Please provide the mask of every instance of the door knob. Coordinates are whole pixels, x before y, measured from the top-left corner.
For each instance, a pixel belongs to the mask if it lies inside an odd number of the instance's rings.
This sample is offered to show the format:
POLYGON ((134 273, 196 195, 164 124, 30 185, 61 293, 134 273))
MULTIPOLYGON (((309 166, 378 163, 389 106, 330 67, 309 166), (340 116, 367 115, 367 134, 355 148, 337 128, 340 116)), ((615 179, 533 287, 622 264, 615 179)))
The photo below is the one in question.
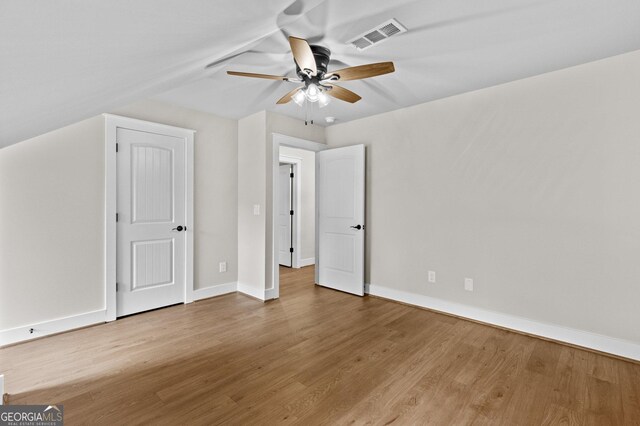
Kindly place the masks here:
POLYGON ((186 231, 187 230, 186 226, 180 226, 182 225, 176 227, 171 230, 176 231, 180 232, 184 230, 186 231))
POLYGON ((355 226, 351 226, 350 228, 356 229, 359 230, 360 230, 364 227, 359 224, 355 226))

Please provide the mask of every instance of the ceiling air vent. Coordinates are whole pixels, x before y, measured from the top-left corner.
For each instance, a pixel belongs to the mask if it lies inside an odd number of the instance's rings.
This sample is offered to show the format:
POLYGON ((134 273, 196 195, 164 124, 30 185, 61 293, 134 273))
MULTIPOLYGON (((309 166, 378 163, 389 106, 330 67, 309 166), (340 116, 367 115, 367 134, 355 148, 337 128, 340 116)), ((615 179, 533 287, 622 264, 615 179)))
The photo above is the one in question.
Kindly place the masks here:
POLYGON ((364 50, 384 41, 388 39, 389 37, 406 32, 408 30, 400 24, 397 20, 391 19, 362 34, 348 42, 359 50, 364 50))

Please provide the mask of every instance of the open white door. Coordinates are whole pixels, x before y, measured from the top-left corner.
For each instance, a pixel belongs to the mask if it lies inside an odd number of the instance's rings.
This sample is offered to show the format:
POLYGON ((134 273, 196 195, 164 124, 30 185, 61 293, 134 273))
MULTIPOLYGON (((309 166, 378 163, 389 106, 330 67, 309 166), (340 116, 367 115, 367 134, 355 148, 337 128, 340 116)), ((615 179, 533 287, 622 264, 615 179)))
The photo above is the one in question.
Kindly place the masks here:
POLYGON ((278 194, 279 198, 278 207, 279 211, 278 220, 278 234, 279 264, 288 267, 292 267, 292 217, 291 212, 293 209, 291 201, 292 199, 292 180, 291 176, 292 170, 292 166, 288 164, 286 165, 280 165, 278 182, 279 188, 278 194))
POLYGON ((117 317, 183 302, 185 301, 186 233, 186 193, 185 138, 122 128, 117 128, 118 151, 117 158, 117 209, 118 213, 117 232, 117 317))
POLYGON ((353 146, 322 151, 316 154, 316 177, 317 187, 316 196, 318 212, 318 257, 316 261, 317 273, 317 284, 361 296, 364 296, 364 265, 365 171, 365 145, 353 146))

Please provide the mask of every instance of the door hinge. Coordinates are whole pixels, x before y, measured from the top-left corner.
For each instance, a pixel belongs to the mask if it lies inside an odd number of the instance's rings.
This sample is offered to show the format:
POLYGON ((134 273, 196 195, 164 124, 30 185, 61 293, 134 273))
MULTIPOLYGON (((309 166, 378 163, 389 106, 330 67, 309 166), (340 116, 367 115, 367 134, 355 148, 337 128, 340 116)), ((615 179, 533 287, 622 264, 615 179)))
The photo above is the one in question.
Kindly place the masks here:
POLYGON ((290 173, 290 178, 293 178, 294 177, 294 173, 290 173))
POLYGON ((119 145, 120 144, 116 143, 116 152, 120 151, 119 150, 119 145))
POLYGON ((116 284, 116 291, 117 293, 119 289, 119 285, 117 282, 116 284))
POLYGON ((293 247, 290 247, 290 253, 293 253, 294 251, 293 247))
POLYGON ((290 215, 293 216, 294 214, 294 210, 290 210, 290 215))
POLYGON ((120 221, 119 220, 119 215, 120 214, 116 213, 116 222, 120 221))

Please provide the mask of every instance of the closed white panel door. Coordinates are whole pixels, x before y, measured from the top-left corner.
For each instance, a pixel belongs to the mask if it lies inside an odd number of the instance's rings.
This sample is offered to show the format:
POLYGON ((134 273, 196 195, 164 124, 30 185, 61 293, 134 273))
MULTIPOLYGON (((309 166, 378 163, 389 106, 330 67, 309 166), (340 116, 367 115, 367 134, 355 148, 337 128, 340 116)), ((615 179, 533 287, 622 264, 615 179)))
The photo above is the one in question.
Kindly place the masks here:
POLYGON ((318 235, 317 284, 362 296, 364 295, 364 229, 365 207, 365 153, 364 144, 349 147, 326 150, 317 153, 316 162, 318 221, 318 235))
POLYGON ((291 201, 291 179, 290 175, 292 171, 291 165, 280 165, 278 185, 279 184, 278 202, 279 206, 278 231, 279 264, 285 266, 292 267, 292 254, 290 250, 292 243, 291 237, 292 233, 292 219, 291 212, 292 208, 291 201))
POLYGON ((121 128, 117 128, 118 153, 117 158, 117 209, 118 213, 117 232, 117 315, 121 316, 169 305, 184 302, 186 253, 185 234, 186 203, 185 188, 185 139, 177 137, 121 128))

